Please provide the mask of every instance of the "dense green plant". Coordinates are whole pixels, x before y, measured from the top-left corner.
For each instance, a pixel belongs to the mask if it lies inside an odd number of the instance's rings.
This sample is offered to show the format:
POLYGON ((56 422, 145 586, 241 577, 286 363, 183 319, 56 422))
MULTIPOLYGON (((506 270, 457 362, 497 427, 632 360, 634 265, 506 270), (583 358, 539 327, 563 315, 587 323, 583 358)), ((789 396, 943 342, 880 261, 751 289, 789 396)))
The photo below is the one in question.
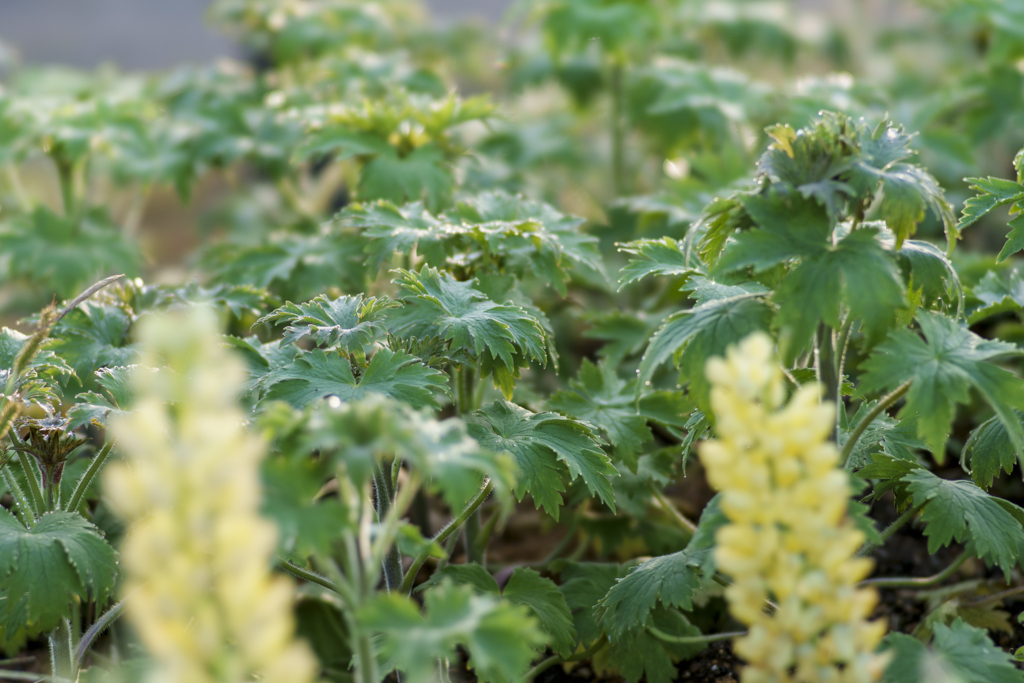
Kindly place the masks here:
MULTIPOLYGON (((950 68, 931 74, 916 62, 885 79, 857 66, 868 30, 811 32, 761 0, 545 0, 520 3, 531 37, 506 49, 484 33, 428 30, 418 7, 408 2, 217 0, 209 15, 251 51, 253 60, 148 76, 15 70, 0 91, 0 283, 3 311, 20 316, 58 299, 0 337, 0 649, 12 656, 47 645, 54 680, 141 680, 151 661, 119 618, 134 598, 119 573, 117 548, 125 548, 124 490, 103 492, 94 482, 108 460, 142 460, 146 448, 119 446, 111 435, 146 403, 184 425, 198 413, 169 399, 192 366, 136 339, 146 320, 202 308, 220 321, 222 351, 244 361, 245 375, 232 390, 246 418, 223 433, 266 444, 259 485, 246 488, 276 531, 274 573, 299 587, 293 618, 326 680, 376 682, 397 669, 403 681, 446 681, 470 670, 481 682, 531 680, 555 665, 587 661, 595 674, 667 683, 709 644, 745 635, 728 610, 743 581, 719 561, 721 529, 737 520, 690 453, 719 434, 707 366, 756 332, 783 363, 777 391, 804 397, 819 384, 840 461, 846 538, 866 538, 861 557, 914 535, 948 563, 931 576, 856 576, 845 589, 904 589, 923 614, 915 627, 883 638, 884 682, 924 681, 938 669, 962 681, 1024 681, 994 636, 1015 630, 1005 606, 1021 591, 1024 517, 1012 471, 1024 465, 1024 383, 1019 379, 1024 289, 1014 258, 1024 247, 1024 182, 1008 168, 980 163, 992 145, 1019 149, 1019 14, 997 3, 952 3, 925 18, 941 29, 950 68), (173 193, 185 200, 224 184, 186 263, 167 264, 149 239, 153 198, 173 193), (454 84, 480 84, 481 63, 508 57, 490 95, 461 96, 454 84), (157 271, 147 260, 188 270, 194 281, 149 285, 136 275, 157 271), (522 520, 550 540, 524 552, 507 544, 522 520), (995 258, 976 249, 1002 230, 1000 207, 1010 207, 1009 233, 995 258), (805 58, 857 72, 799 77, 805 58)), ((894 32, 876 44, 892 54, 936 38, 894 32)), ((151 439, 193 439, 186 427, 151 439)), ((210 680, 236 680, 211 664, 210 680)))

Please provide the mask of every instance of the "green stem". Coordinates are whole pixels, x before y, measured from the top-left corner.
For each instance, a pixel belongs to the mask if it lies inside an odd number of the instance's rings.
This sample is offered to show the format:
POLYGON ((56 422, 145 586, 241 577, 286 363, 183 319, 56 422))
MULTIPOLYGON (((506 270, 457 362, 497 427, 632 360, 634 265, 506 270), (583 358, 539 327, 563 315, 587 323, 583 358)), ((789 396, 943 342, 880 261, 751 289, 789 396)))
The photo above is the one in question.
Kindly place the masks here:
POLYGON ((478 509, 467 518, 464 527, 464 542, 467 562, 482 564, 482 553, 479 547, 479 540, 481 529, 481 518, 478 509))
POLYGON ((692 536, 696 532, 697 526, 680 513, 667 497, 664 496, 663 492, 658 489, 656 485, 652 484, 651 489, 652 494, 659 504, 662 509, 682 528, 692 536))
POLYGON ((28 484, 29 491, 31 499, 35 506, 33 512, 36 518, 40 516, 46 511, 53 508, 48 508, 41 489, 39 480, 36 475, 35 469, 29 460, 29 456, 23 452, 18 452, 18 460, 28 484))
POLYGON ((625 143, 623 73, 623 64, 616 58, 611 65, 610 76, 611 118, 610 125, 612 152, 612 180, 613 194, 615 198, 622 196, 626 190, 624 153, 625 143))
POLYGON ((31 212, 34 208, 31 200, 24 188, 18 168, 13 163, 6 165, 6 173, 9 183, 22 210, 26 213, 31 212))
POLYGON ((421 483, 421 477, 413 470, 381 523, 381 527, 371 548, 371 556, 375 564, 383 564, 388 592, 398 590, 403 580, 401 560, 401 555, 395 542, 400 522, 410 506, 421 483))
POLYGON ((879 402, 855 427, 842 448, 839 461, 841 466, 845 466, 858 440, 870 424, 883 412, 894 404, 908 392, 913 380, 911 379, 903 383, 889 394, 882 398, 879 402))
POLYGON ((9 491, 15 502, 15 512, 26 528, 30 530, 34 527, 35 519, 31 504, 21 489, 9 468, 5 467, 0 472, 4 478, 9 491))
POLYGON ((733 632, 696 636, 675 636, 668 634, 653 626, 648 626, 647 629, 652 635, 665 642, 680 644, 706 644, 735 638, 745 636, 747 632, 733 632))
MULTIPOLYGON (((373 474, 375 494, 375 506, 378 524, 383 524, 392 508, 394 493, 391 474, 385 470, 379 457, 375 459, 373 474)), ((390 593, 401 583, 402 576, 401 567, 401 557, 396 544, 391 544, 383 555, 383 569, 386 587, 390 593)))
POLYGON ((857 556, 864 556, 868 554, 876 548, 882 545, 898 530, 911 520, 914 516, 925 504, 921 504, 909 508, 879 534, 879 541, 874 543, 870 542, 865 543, 857 552, 857 556))
MULTIPOLYGON (((840 394, 840 380, 837 374, 837 358, 835 337, 832 328, 822 322, 818 328, 816 337, 817 355, 817 375, 818 381, 823 387, 823 399, 838 406, 841 399, 840 394)), ((838 409, 836 413, 837 418, 833 427, 832 437, 834 441, 838 432, 838 409)))
POLYGON ((986 596, 970 601, 963 603, 960 607, 978 607, 993 603, 1018 594, 1024 593, 1024 586, 1019 586, 995 594, 986 596))
POLYGON ((64 212, 65 216, 69 217, 73 216, 76 209, 75 205, 74 184, 74 169, 73 165, 54 156, 54 160, 57 169, 64 212))
POLYGON ((278 557, 278 567, 299 579, 322 586, 336 593, 344 599, 351 602, 353 597, 350 588, 341 583, 336 583, 321 575, 298 566, 288 560, 278 557))
MULTIPOLYGON (((460 515, 451 521, 432 539, 440 544, 445 542, 452 534, 458 531, 488 497, 493 489, 493 483, 489 479, 474 499, 469 502, 460 515)), ((425 549, 415 558, 410 568, 406 573, 399 590, 407 595, 411 590, 416 576, 429 555, 429 549, 425 549)))
POLYGON ((501 517, 500 511, 495 511, 482 526, 479 531, 476 541, 475 548, 480 558, 480 563, 486 567, 486 549, 497 525, 501 517))
POLYGON ((835 348, 836 354, 836 374, 839 379, 841 390, 841 384, 846 360, 846 356, 848 345, 853 323, 853 315, 848 313, 846 318, 842 325, 836 340, 835 348))
POLYGON ((90 484, 102 467, 105 461, 109 455, 115 442, 111 441, 106 443, 94 458, 86 471, 79 480, 69 500, 67 509, 70 511, 76 511, 83 500, 86 492, 90 484))
POLYGON ((122 615, 127 605, 127 598, 125 598, 111 607, 90 627, 82 637, 75 648, 74 655, 74 661, 76 668, 80 668, 86 655, 96 639, 122 615))
POLYGON ((878 578, 865 580, 859 585, 866 586, 872 586, 880 588, 914 588, 921 589, 933 587, 943 582, 955 573, 968 557, 967 553, 963 552, 947 567, 938 573, 928 577, 908 577, 878 578))
POLYGON ((538 675, 552 666, 562 663, 575 662, 586 660, 594 655, 608 643, 603 631, 593 644, 584 651, 567 657, 556 655, 548 658, 542 661, 531 669, 527 674, 524 680, 529 681, 533 681, 538 675))
POLYGON ((76 680, 77 673, 73 657, 73 646, 70 625, 66 619, 60 617, 57 628, 49 635, 52 672, 54 677, 76 680))

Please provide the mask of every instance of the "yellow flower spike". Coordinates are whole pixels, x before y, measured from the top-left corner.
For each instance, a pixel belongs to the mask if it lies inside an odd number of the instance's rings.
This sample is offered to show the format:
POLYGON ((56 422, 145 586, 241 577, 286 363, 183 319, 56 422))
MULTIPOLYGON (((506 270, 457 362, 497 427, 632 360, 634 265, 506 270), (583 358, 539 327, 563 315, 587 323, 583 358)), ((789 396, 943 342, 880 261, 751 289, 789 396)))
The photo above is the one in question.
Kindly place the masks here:
POLYGON ((871 560, 854 557, 865 538, 848 517, 849 482, 839 465, 839 451, 829 440, 835 421, 835 405, 821 402, 818 386, 801 386, 786 404, 783 377, 769 337, 758 332, 727 351, 725 358, 710 359, 706 365, 718 438, 701 445, 699 453, 711 485, 722 493, 721 510, 730 522, 717 531, 715 557, 718 567, 735 581, 724 591, 734 617, 748 626, 748 634, 734 641, 735 652, 749 663, 741 673, 742 683, 872 683, 880 678, 887 658, 872 653, 885 633, 885 623, 865 621, 877 601, 876 591, 856 587, 871 571, 871 560), (773 612, 765 609, 765 601, 773 598, 779 606, 773 612))
POLYGON ((152 683, 239 683, 257 679, 266 683, 306 683, 315 679, 317 662, 305 644, 295 640, 293 615, 294 588, 290 581, 271 572, 276 540, 274 526, 259 516, 260 491, 259 462, 265 450, 261 441, 247 433, 233 396, 245 373, 239 361, 222 348, 213 312, 199 308, 193 312, 148 319, 139 324, 144 366, 168 368, 162 372, 136 372, 137 409, 110 426, 128 457, 125 462, 109 466, 104 477, 104 495, 116 511, 132 524, 122 550, 129 618, 156 664, 148 680, 152 683))

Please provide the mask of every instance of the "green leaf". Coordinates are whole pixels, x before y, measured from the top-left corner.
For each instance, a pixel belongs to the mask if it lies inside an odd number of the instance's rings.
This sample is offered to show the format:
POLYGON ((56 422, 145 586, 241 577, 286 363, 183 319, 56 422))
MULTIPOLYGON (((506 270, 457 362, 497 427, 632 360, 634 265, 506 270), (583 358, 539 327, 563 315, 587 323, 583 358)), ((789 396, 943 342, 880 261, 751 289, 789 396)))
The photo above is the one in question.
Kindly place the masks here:
MULTIPOLYGON (((505 373, 495 375, 495 386, 506 389, 499 381, 502 376, 518 376, 518 368, 528 361, 546 364, 548 356, 548 335, 542 324, 524 308, 508 303, 501 305, 492 302, 474 286, 475 281, 459 282, 451 274, 426 267, 418 273, 402 270, 393 271, 400 275, 395 281, 405 293, 403 298, 410 304, 388 325, 393 331, 421 338, 439 336, 450 341, 454 349, 471 351, 473 357, 502 364, 505 373)), ((486 361, 481 370, 491 367, 486 361)))
MULTIPOLYGON (((872 453, 882 452, 900 459, 917 462, 915 450, 927 448, 925 443, 916 438, 914 421, 909 419, 901 421, 891 417, 884 411, 877 415, 859 437, 847 460, 847 469, 858 470, 868 462, 872 453)), ((846 406, 840 402, 839 415, 838 446, 843 447, 854 429, 871 411, 878 402, 864 400, 852 417, 848 417, 846 406)))
POLYGON ((1014 664, 1010 655, 993 644, 984 630, 969 625, 958 617, 949 627, 940 623, 935 626, 934 639, 930 647, 911 636, 899 633, 890 633, 883 641, 883 650, 892 653, 893 657, 884 674, 880 683, 1024 683, 1024 675, 1014 664))
MULTIPOLYGON (((995 478, 999 476, 1001 470, 1007 474, 1011 473, 1016 463, 1020 463, 1024 473, 1024 453, 1014 445, 1006 428, 998 417, 992 417, 972 431, 961 453, 961 466, 969 473, 976 484, 985 489, 990 488, 995 478)), ((1017 419, 1024 425, 1024 411, 1014 410, 1017 419)))
POLYGON ((599 603, 619 580, 628 574, 629 569, 617 564, 590 562, 582 563, 570 561, 561 562, 559 570, 562 581, 560 588, 571 611, 576 632, 581 644, 589 645, 602 635, 603 628, 598 625, 596 612, 599 603))
POLYGON ((1010 256, 1024 249, 1024 215, 1019 215, 1009 220, 1008 225, 1012 230, 1008 233, 1006 243, 997 256, 997 263, 1004 261, 1010 256))
POLYGON ((979 194, 968 199, 964 205, 962 215, 958 223, 957 229, 961 230, 973 224, 999 206, 1011 204, 1024 200, 1024 185, 1012 181, 991 177, 985 178, 966 178, 965 181, 969 183, 969 188, 979 194))
POLYGON ((635 472, 638 458, 644 444, 653 440, 646 417, 638 413, 635 400, 634 379, 628 383, 617 376, 613 366, 606 361, 597 367, 585 358, 580 368, 579 379, 570 382, 570 390, 557 392, 548 399, 547 405, 554 410, 597 427, 614 447, 616 456, 623 461, 635 472))
POLYGON ((71 616, 70 606, 73 595, 84 601, 92 599, 101 607, 106 604, 113 588, 118 571, 115 553, 98 529, 76 513, 61 511, 45 513, 29 531, 7 510, 0 507, 0 590, 7 597, 0 605, 9 626, 13 617, 35 634, 55 629, 59 618, 71 616))
POLYGON ((381 298, 369 297, 365 301, 361 294, 353 296, 343 296, 333 300, 321 295, 306 303, 297 305, 291 302, 256 321, 253 327, 266 323, 287 323, 282 344, 294 343, 308 335, 315 344, 328 347, 336 346, 349 352, 360 351, 384 332, 384 326, 380 315, 383 311, 399 306, 385 297, 381 298))
POLYGON ((617 472, 601 448, 599 440, 588 425, 550 412, 533 413, 506 401, 496 401, 473 414, 479 421, 469 425, 469 433, 485 448, 498 452, 508 452, 514 457, 520 472, 515 493, 520 500, 527 491, 532 495, 537 505, 557 520, 562 502, 561 494, 565 489, 563 480, 567 469, 570 481, 580 476, 592 495, 596 495, 614 511, 615 505, 610 479, 617 472))
POLYGON ((902 477, 917 506, 923 505, 920 516, 926 525, 924 533, 928 540, 929 553, 933 554, 953 541, 960 543, 970 540, 973 552, 990 566, 994 564, 1000 567, 1009 582, 1010 573, 1024 555, 1024 531, 1020 519, 1024 511, 1011 503, 994 498, 970 481, 953 481, 942 479, 924 469, 915 469, 902 477))
POLYGON ((903 286, 894 260, 877 239, 877 230, 865 227, 850 232, 833 246, 832 241, 832 225, 825 211, 811 200, 773 195, 769 197, 749 197, 744 205, 759 228, 736 234, 734 242, 726 248, 716 268, 726 272, 751 265, 757 272, 799 258, 799 263, 784 277, 777 287, 774 299, 779 308, 778 322, 793 331, 795 344, 800 347, 807 343, 821 321, 836 329, 840 326, 841 305, 845 303, 854 317, 863 321, 865 332, 870 339, 877 339, 894 323, 897 310, 905 305, 903 286))
POLYGON ((272 369, 259 381, 264 393, 260 401, 284 400, 299 408, 329 396, 336 396, 343 401, 356 400, 372 393, 382 394, 407 403, 415 408, 438 405, 437 396, 446 393, 448 382, 444 374, 423 364, 419 359, 403 352, 382 348, 377 350, 369 364, 358 378, 354 375, 351 362, 339 353, 317 349, 298 355, 290 364, 272 369))
POLYGON ((913 380, 906 398, 906 403, 898 415, 901 419, 917 414, 918 436, 923 439, 940 463, 944 460, 946 443, 951 429, 956 404, 968 403, 970 386, 976 389, 995 410, 1016 448, 1024 450, 1024 430, 1012 409, 1024 409, 1024 383, 1009 372, 994 365, 991 360, 1019 353, 1015 346, 1002 342, 985 340, 949 318, 936 313, 920 311, 917 317, 924 339, 909 330, 894 330, 861 366, 866 371, 859 391, 866 393, 879 389, 894 389, 908 380, 913 380))
POLYGON ((973 325, 981 321, 999 314, 1010 311, 1019 313, 1024 307, 1024 283, 1017 269, 1007 272, 989 271, 970 291, 970 299, 975 300, 980 304, 969 308, 968 324, 973 325))
POLYGON ((695 550, 688 549, 649 560, 641 564, 614 585, 599 603, 598 620, 613 641, 617 641, 634 636, 651 622, 650 612, 660 603, 666 607, 689 611, 693 609, 692 598, 702 583, 700 568, 709 549, 702 548, 695 550))
POLYGON ((480 595, 471 587, 445 582, 424 592, 424 613, 408 598, 398 594, 380 595, 361 610, 359 616, 365 626, 381 633, 380 649, 392 666, 402 671, 402 680, 411 683, 431 683, 436 680, 438 658, 457 660, 455 648, 462 646, 469 654, 471 666, 481 683, 505 683, 522 679, 531 661, 546 640, 527 608, 521 605, 514 605, 490 595, 480 595))
POLYGON ((704 375, 704 369, 707 359, 714 356, 723 356, 729 346, 737 343, 754 331, 767 331, 772 311, 761 299, 760 294, 748 294, 735 297, 708 302, 694 308, 671 315, 652 337, 639 367, 637 389, 648 384, 656 368, 672 357, 682 376, 691 383, 690 392, 702 406, 706 403, 710 388, 704 375))
POLYGON ((894 491, 897 510, 901 511, 906 509, 910 503, 911 497, 903 477, 909 473, 924 468, 918 461, 906 460, 883 453, 874 453, 867 456, 867 463, 855 473, 857 477, 864 480, 875 480, 871 496, 872 500, 878 500, 888 491, 894 491))
POLYGON ((291 447, 303 458, 314 452, 320 459, 331 463, 331 472, 339 463, 344 463, 349 477, 358 485, 367 480, 380 453, 393 454, 423 474, 429 491, 440 491, 451 509, 462 509, 471 498, 479 493, 484 477, 491 479, 495 496, 503 503, 509 503, 515 468, 509 456, 485 450, 468 434, 466 425, 456 418, 436 420, 430 411, 414 411, 400 401, 376 393, 332 406, 330 402, 319 402, 310 406, 300 415, 288 409, 275 416, 275 422, 283 427, 283 433, 292 434, 300 425, 298 445, 291 447))
POLYGON ((539 620, 542 627, 550 636, 549 641, 553 651, 564 657, 568 657, 573 653, 576 640, 576 634, 572 619, 572 615, 564 596, 553 581, 528 568, 517 567, 502 592, 503 597, 513 603, 524 605, 530 608, 539 620))
POLYGON ((470 563, 459 565, 447 565, 438 571, 416 591, 423 590, 448 580, 473 586, 479 593, 501 595, 508 601, 529 607, 549 636, 549 642, 553 650, 564 657, 570 656, 575 648, 576 636, 571 613, 564 596, 552 580, 542 577, 535 570, 519 567, 515 568, 502 592, 495 579, 479 564, 470 563))
POLYGON ((133 378, 138 372, 157 372, 154 370, 134 365, 102 368, 94 372, 98 385, 102 388, 103 394, 89 391, 79 394, 75 399, 75 405, 68 409, 69 428, 73 429, 90 424, 106 426, 111 415, 122 414, 130 409, 134 397, 133 378))
POLYGON ((109 304, 102 304, 86 301, 81 304, 62 319, 54 329, 52 338, 47 347, 67 362, 84 382, 100 367, 129 366, 138 361, 138 348, 130 340, 130 330, 133 322, 131 314, 121 307, 109 304))
POLYGON ((39 204, 31 214, 18 215, 0 225, 0 250, 5 256, 4 267, 0 274, 0 281, 26 280, 42 290, 38 293, 48 298, 53 295, 63 298, 74 296, 95 281, 117 273, 137 274, 141 257, 135 244, 124 232, 112 224, 104 209, 92 209, 79 218, 70 218, 59 215, 39 204))
POLYGON ((351 526, 347 510, 336 497, 326 496, 318 500, 318 495, 330 475, 322 460, 270 457, 262 463, 263 496, 262 513, 272 519, 278 528, 278 547, 287 555, 305 558, 318 553, 326 556, 331 554, 335 540, 341 538, 343 531, 351 526))
POLYGON ((620 288, 649 276, 683 276, 700 273, 703 269, 695 253, 689 253, 684 243, 667 236, 659 240, 646 239, 618 245, 619 251, 632 255, 627 265, 620 272, 620 288))
POLYGON ((405 157, 399 157, 397 152, 392 148, 368 162, 361 171, 357 192, 360 201, 383 199, 398 203, 423 200, 430 209, 435 211, 450 203, 454 181, 443 154, 434 144, 428 144, 414 150, 405 157))

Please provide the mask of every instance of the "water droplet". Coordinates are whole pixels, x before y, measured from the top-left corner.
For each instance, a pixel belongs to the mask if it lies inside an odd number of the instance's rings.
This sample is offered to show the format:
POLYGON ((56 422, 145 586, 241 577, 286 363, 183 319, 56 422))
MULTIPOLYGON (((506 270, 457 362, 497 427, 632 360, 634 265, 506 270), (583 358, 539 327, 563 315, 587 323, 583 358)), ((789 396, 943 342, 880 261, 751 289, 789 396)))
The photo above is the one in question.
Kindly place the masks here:
POLYGON ((649 380, 644 382, 645 386, 651 386, 651 382, 649 380))

